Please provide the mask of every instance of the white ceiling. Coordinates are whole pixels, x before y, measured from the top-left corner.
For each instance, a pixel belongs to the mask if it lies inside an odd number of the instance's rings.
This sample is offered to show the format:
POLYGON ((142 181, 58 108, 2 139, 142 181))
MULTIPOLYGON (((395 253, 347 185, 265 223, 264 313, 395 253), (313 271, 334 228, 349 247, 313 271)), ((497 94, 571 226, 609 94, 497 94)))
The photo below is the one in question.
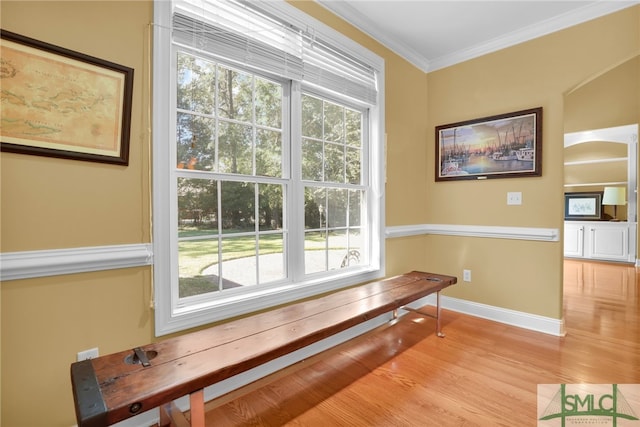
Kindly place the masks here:
POLYGON ((426 72, 445 67, 593 19, 639 3, 640 0, 597 0, 593 1, 569 0, 562 1, 550 0, 466 0, 315 0, 320 4, 344 19, 426 72))

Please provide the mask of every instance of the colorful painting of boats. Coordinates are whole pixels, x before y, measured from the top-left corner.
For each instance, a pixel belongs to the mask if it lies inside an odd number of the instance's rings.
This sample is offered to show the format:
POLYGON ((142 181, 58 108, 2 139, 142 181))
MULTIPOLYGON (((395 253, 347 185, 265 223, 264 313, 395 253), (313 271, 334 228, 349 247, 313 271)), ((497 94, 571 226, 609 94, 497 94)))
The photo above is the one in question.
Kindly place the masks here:
POLYGON ((541 161, 539 157, 541 138, 538 128, 541 116, 541 107, 514 113, 436 127, 437 148, 436 153, 437 170, 436 178, 471 179, 475 176, 481 178, 515 176, 539 176, 541 161))

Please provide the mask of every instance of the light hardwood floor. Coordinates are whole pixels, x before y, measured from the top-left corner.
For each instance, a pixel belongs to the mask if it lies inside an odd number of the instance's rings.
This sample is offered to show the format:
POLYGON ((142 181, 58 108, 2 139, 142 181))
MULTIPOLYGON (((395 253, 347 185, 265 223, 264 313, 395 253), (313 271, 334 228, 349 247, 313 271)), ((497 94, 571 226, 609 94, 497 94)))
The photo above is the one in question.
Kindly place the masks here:
POLYGON ((636 269, 626 265, 565 260, 564 303, 567 336, 556 337, 443 310, 444 340, 434 335, 434 320, 410 315, 394 325, 383 327, 285 370, 253 386, 251 391, 228 396, 209 406, 206 417, 208 426, 454 426, 535 426, 537 422, 537 385, 566 383, 627 384, 640 382, 640 293, 636 269))

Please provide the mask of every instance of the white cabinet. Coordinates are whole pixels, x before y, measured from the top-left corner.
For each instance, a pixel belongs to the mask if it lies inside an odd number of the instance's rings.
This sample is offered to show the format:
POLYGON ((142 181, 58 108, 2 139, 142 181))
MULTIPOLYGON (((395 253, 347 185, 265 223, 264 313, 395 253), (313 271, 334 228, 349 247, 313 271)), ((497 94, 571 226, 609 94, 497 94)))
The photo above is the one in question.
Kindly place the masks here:
POLYGON ((588 245, 587 252, 590 258, 601 259, 607 259, 619 261, 628 261, 629 253, 629 229, 628 225, 617 224, 610 226, 604 226, 598 225, 588 226, 588 245))
POLYGON ((564 228, 564 256, 569 257, 627 262, 636 262, 636 224, 628 222, 577 221, 566 221, 564 228))
POLYGON ((573 222, 565 222, 564 231, 564 257, 584 257, 584 231, 585 227, 581 222, 580 224, 573 222))

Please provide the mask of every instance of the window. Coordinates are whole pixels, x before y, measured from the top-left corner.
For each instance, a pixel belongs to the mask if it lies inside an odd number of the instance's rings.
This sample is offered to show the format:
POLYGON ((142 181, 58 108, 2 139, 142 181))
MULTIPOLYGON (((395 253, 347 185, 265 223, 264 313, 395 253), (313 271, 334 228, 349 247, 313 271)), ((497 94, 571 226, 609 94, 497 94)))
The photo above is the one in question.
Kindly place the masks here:
POLYGON ((362 149, 366 139, 363 133, 363 126, 366 122, 367 111, 354 110, 338 103, 303 93, 302 102, 301 174, 304 191, 305 274, 330 271, 355 265, 367 265, 369 253, 364 241, 369 233, 361 228, 366 222, 366 207, 362 202, 367 196, 366 178, 363 174, 362 164, 366 159, 366 151, 362 149))
POLYGON ((259 3, 259 10, 229 1, 193 0, 177 2, 156 1, 154 41, 154 124, 153 193, 154 281, 157 336, 374 279, 383 275, 383 173, 382 60, 283 2, 259 3), (298 28, 315 28, 312 38, 298 28))
POLYGON ((178 223, 178 295, 179 299, 206 294, 217 293, 237 287, 258 285, 285 279, 284 260, 286 256, 284 218, 284 197, 290 187, 283 148, 284 122, 283 83, 269 80, 252 73, 236 70, 217 62, 177 49, 176 84, 176 163, 174 171, 177 195, 178 223))

